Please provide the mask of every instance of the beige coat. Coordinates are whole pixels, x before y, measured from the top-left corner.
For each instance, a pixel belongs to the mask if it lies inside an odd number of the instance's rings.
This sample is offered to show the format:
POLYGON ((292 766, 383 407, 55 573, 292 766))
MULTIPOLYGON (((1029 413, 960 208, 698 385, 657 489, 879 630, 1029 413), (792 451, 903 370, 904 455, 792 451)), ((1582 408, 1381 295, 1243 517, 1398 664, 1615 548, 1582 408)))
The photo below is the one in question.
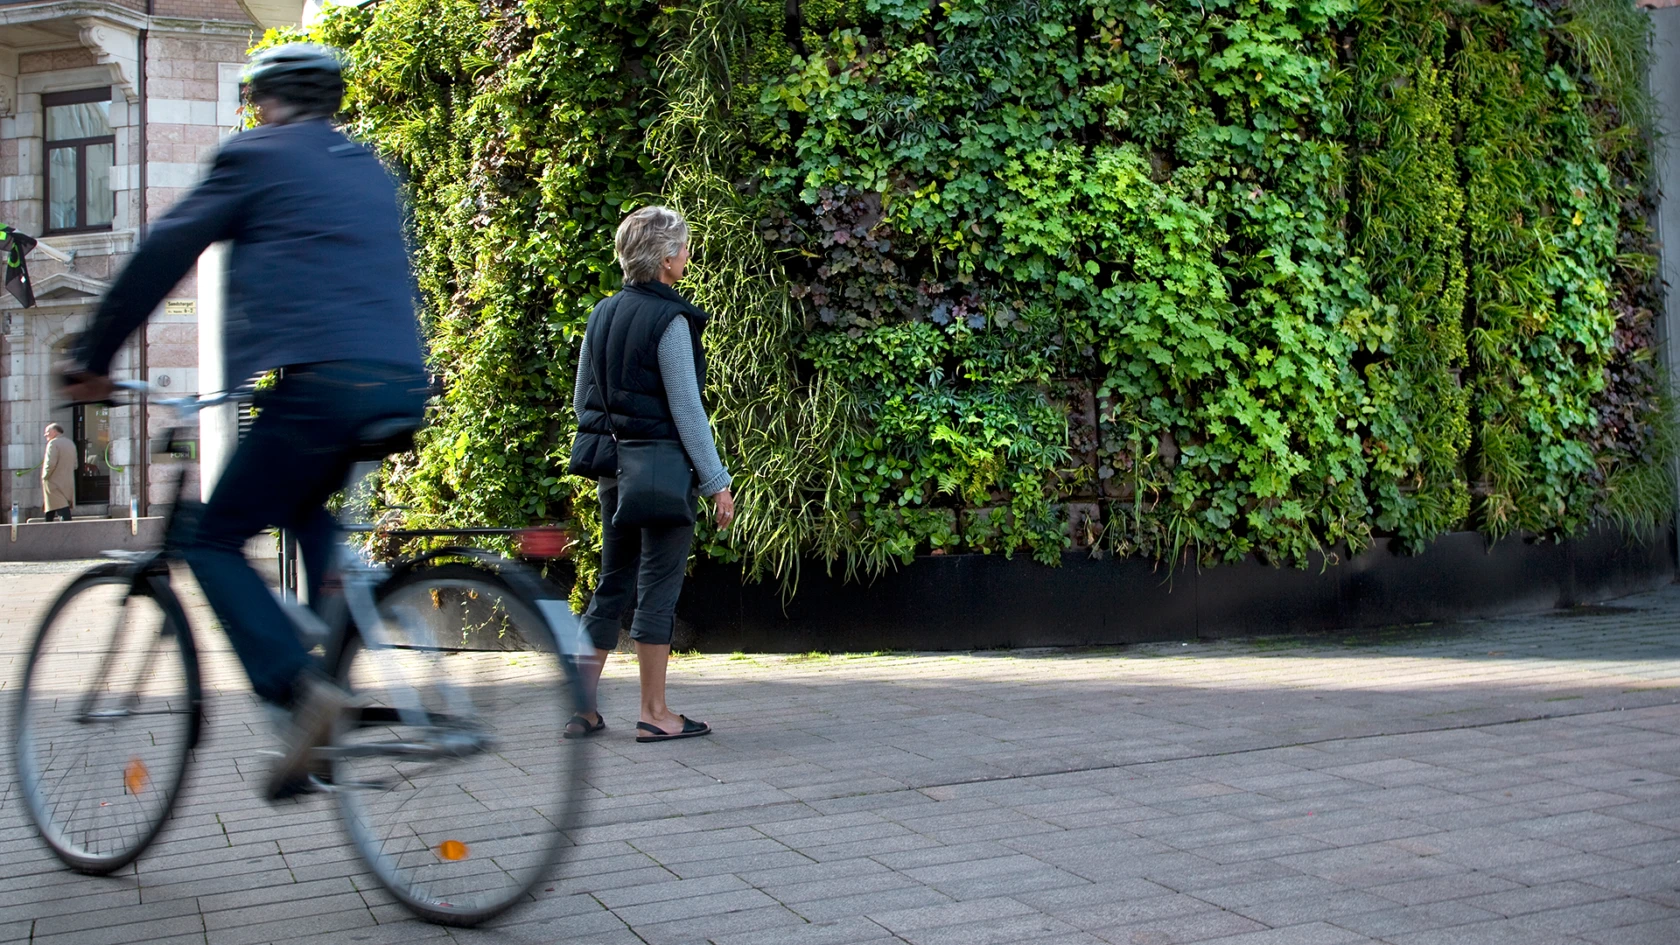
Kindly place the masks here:
POLYGON ((61 435, 47 442, 41 473, 44 501, 44 511, 52 511, 73 505, 75 490, 75 471, 78 464, 75 446, 68 436, 61 435))

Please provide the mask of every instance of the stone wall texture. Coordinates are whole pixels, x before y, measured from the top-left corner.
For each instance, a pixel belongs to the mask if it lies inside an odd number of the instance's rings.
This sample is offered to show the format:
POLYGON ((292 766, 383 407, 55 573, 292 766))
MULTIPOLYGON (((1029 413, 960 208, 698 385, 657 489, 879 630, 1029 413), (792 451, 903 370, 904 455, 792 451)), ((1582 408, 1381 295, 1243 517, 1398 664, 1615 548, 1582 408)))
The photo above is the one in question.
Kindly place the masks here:
POLYGON ((19 74, 25 74, 47 72, 97 65, 97 59, 91 51, 81 47, 77 48, 28 53, 19 55, 19 74))
POLYGON ((249 17, 236 0, 154 0, 153 9, 157 16, 211 20, 244 23, 251 22, 249 17))

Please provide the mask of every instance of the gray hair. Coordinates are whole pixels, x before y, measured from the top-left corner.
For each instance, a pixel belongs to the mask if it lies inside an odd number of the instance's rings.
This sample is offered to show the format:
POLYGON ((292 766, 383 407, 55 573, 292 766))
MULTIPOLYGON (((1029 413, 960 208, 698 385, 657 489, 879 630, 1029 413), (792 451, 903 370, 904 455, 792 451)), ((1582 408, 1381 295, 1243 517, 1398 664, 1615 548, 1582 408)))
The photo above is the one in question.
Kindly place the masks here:
POLYGON ((51 422, 45 427, 46 431, 63 435, 65 431, 59 423, 55 422, 51 422))
POLYGON ((637 210, 625 218, 618 227, 615 238, 615 252, 620 264, 625 282, 644 282, 656 280, 664 259, 677 255, 690 240, 690 228, 678 213, 664 206, 648 206, 637 210))

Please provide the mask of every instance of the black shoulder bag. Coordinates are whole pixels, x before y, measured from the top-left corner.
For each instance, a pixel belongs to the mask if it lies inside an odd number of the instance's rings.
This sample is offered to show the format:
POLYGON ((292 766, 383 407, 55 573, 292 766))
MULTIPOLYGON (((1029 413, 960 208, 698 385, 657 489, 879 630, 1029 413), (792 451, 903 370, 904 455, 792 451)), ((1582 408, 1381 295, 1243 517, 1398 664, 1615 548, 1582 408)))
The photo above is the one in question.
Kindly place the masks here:
MULTIPOLYGON (((604 356, 597 358, 596 381, 600 390, 607 423, 616 447, 617 504, 611 523, 618 528, 656 528, 692 525, 696 518, 695 475, 680 441, 663 439, 626 440, 619 437, 612 419, 605 361, 604 356)), ((599 334, 607 334, 610 324, 608 319, 599 334)), ((596 337, 597 348, 603 342, 596 337)))

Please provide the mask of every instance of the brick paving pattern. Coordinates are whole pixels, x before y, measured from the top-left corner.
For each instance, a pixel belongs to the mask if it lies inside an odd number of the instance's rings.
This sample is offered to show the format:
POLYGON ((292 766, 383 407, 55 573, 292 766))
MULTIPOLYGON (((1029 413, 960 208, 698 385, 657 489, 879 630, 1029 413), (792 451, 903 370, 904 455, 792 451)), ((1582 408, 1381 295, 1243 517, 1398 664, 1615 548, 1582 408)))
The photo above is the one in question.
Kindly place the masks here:
MULTIPOLYGON (((223 642, 198 603, 193 614, 205 660, 209 726, 175 820, 146 856, 114 877, 86 878, 64 871, 36 839, 21 808, 7 750, 0 771, 0 943, 396 943, 437 941, 772 945, 1039 943, 1043 945, 1345 945, 1673 945, 1680 931, 1680 586, 1605 606, 1513 619, 1352 635, 1091 650, 793 657, 736 654, 675 659, 671 670, 673 707, 715 725, 715 736, 670 744, 636 745, 634 661, 615 656, 602 689, 606 720, 586 816, 569 858, 536 900, 481 931, 446 930, 413 920, 372 882, 345 843, 331 803, 315 798, 269 807, 255 796, 267 728, 223 642)), ((73 573, 67 566, 0 565, 0 694, 10 699, 33 620, 73 573)))

